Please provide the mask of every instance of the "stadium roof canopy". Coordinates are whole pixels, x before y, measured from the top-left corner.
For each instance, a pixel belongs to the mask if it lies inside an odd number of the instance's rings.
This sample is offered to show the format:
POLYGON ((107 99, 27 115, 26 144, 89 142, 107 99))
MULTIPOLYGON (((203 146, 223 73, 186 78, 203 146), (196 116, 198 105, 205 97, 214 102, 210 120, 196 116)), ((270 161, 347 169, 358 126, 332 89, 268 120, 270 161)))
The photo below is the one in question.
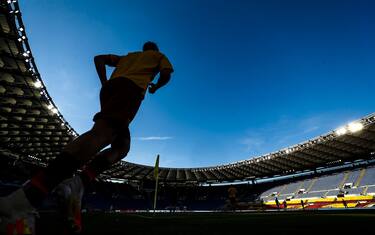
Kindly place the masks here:
MULTIPOLYGON (((6 1, 1 0, 0 19, 0 157, 19 160, 41 166, 45 166, 48 162, 56 157, 67 143, 78 135, 64 118, 49 95, 38 72, 32 52, 30 48, 17 1, 11 0, 6 1)), ((159 180, 167 182, 218 182, 255 179, 291 174, 319 168, 342 164, 349 161, 374 158, 375 146, 375 113, 348 125, 326 134, 288 148, 264 155, 226 165, 198 168, 159 168, 159 180)), ((153 166, 148 166, 122 161, 100 176, 104 179, 114 178, 134 180, 154 179, 153 166)))

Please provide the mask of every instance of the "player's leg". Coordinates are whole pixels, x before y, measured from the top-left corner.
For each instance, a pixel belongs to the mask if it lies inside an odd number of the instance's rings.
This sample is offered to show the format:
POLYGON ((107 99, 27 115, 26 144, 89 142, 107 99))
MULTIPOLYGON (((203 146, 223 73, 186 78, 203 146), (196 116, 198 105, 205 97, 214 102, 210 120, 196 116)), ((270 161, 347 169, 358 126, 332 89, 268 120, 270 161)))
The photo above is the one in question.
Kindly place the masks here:
POLYGON ((94 125, 92 129, 76 139, 65 147, 61 155, 51 162, 47 168, 42 170, 32 178, 30 182, 24 187, 25 193, 32 204, 34 203, 38 203, 55 187, 63 180, 72 177, 73 173, 93 156, 103 148, 112 142, 114 137, 114 131, 107 121, 103 120, 98 120, 94 125))
POLYGON ((78 158, 80 162, 84 163, 91 159, 95 155, 103 148, 108 145, 112 143, 116 136, 115 130, 109 122, 104 119, 98 119, 91 130, 81 135, 67 146, 64 150, 67 153, 78 158))
POLYGON ((111 145, 111 147, 102 151, 94 157, 94 158, 84 169, 81 174, 81 177, 85 184, 90 182, 98 175, 109 168, 114 164, 119 161, 127 155, 130 149, 130 143, 131 143, 129 130, 126 126, 121 132, 122 133, 117 134, 114 140, 111 145))
MULTIPOLYGON (((86 165, 80 174, 78 174, 71 179, 65 181, 56 188, 56 192, 69 192, 69 194, 81 195, 80 198, 82 198, 83 193, 83 189, 95 179, 97 175, 108 169, 115 163, 119 161, 126 156, 129 151, 130 147, 130 134, 128 128, 120 134, 116 136, 110 148, 103 150, 94 157, 93 160, 86 165)), ((67 197, 67 195, 59 193, 64 196, 62 197, 67 197)))
POLYGON ((80 234, 82 229, 81 216, 81 198, 75 196, 78 196, 76 195, 71 195, 71 196, 68 201, 69 202, 68 207, 67 213, 65 214, 66 218, 66 224, 68 232, 68 234, 80 234))
POLYGON ((81 203, 83 194, 83 190, 82 183, 79 176, 76 175, 72 178, 65 180, 61 183, 54 189, 53 193, 56 197, 59 206, 59 210, 65 225, 66 234, 79 234, 81 230, 81 203))
POLYGON ((42 170, 32 177, 32 179, 21 189, 4 198, 0 198, 0 215, 10 217, 17 213, 19 214, 30 211, 42 201, 54 187, 55 187, 62 181, 72 176, 73 172, 78 168, 92 156, 101 149, 112 142, 115 135, 112 127, 104 120, 98 120, 95 124, 92 129, 76 139, 66 147, 58 157, 50 163, 48 167, 42 170))
POLYGON ((102 118, 109 118, 116 129, 115 137, 111 143, 111 148, 104 150, 93 158, 94 159, 87 165, 83 171, 82 178, 85 181, 91 181, 99 174, 126 156, 130 149, 130 139, 129 124, 131 123, 139 109, 144 97, 143 90, 127 79, 115 79, 109 81, 101 91, 100 97, 101 103, 101 112, 95 115, 94 120, 102 118))
POLYGON ((130 148, 130 134, 128 128, 120 134, 116 135, 115 139, 111 145, 111 148, 106 149, 97 154, 94 158, 85 168, 81 173, 76 175, 72 179, 66 180, 57 187, 55 191, 60 200, 60 205, 62 209, 63 215, 67 221, 68 229, 74 231, 78 234, 81 229, 81 206, 84 189, 95 179, 97 175, 108 169, 111 165, 117 162, 127 155, 130 148), (74 198, 74 204, 69 203, 74 198))

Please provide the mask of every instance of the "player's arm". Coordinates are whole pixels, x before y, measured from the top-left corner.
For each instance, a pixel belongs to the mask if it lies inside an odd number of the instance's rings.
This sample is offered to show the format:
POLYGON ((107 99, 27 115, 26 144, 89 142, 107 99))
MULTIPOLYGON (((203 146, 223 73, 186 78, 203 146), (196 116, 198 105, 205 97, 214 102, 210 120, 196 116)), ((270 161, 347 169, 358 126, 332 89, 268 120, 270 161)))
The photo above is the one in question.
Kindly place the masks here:
POLYGON ((164 86, 170 81, 171 75, 171 73, 174 71, 171 69, 163 69, 162 71, 161 69, 158 80, 156 84, 150 83, 149 89, 149 93, 153 94, 160 88, 164 86))
POLYGON ((121 57, 116 55, 112 55, 111 54, 107 55, 98 55, 94 57, 94 61, 96 69, 98 75, 102 85, 107 81, 106 68, 105 66, 107 65, 112 67, 116 67, 121 57))

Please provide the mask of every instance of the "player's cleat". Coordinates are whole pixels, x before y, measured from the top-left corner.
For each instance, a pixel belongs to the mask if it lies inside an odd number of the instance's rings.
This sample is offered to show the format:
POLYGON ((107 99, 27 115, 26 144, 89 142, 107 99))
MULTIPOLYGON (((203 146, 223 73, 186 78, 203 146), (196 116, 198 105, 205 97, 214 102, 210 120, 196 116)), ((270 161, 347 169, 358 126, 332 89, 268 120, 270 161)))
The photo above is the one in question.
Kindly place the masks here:
POLYGON ((67 219, 67 229, 69 234, 80 234, 82 230, 80 218, 81 217, 77 218, 71 218, 71 217, 67 219))
POLYGON ((31 205, 28 199, 27 199, 23 189, 21 188, 5 197, 1 197, 0 200, 0 216, 9 220, 14 220, 20 217, 25 217, 29 215, 29 214, 36 213, 36 209, 31 205))

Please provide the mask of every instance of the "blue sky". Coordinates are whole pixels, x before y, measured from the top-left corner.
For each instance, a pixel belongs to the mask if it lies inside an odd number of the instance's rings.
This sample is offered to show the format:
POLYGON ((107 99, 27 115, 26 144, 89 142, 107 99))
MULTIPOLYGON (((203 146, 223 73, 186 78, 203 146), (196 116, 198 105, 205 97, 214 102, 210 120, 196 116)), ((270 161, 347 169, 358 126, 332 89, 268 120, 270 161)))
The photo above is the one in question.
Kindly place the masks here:
POLYGON ((160 165, 171 167, 189 167, 212 166, 250 158, 286 147, 327 132, 353 120, 374 112, 375 60, 375 2, 370 0, 342 1, 240 0, 183 0, 179 1, 167 0, 86 1, 30 0, 19 2, 27 34, 37 66, 50 94, 66 119, 80 134, 92 127, 92 117, 99 109, 98 96, 100 85, 93 63, 93 57, 98 54, 122 54, 139 50, 145 41, 152 40, 157 42, 162 52, 168 56, 175 69, 171 82, 154 95, 147 95, 137 116, 131 125, 132 141, 131 150, 126 160, 142 164, 153 165, 156 154, 161 154, 160 165))

